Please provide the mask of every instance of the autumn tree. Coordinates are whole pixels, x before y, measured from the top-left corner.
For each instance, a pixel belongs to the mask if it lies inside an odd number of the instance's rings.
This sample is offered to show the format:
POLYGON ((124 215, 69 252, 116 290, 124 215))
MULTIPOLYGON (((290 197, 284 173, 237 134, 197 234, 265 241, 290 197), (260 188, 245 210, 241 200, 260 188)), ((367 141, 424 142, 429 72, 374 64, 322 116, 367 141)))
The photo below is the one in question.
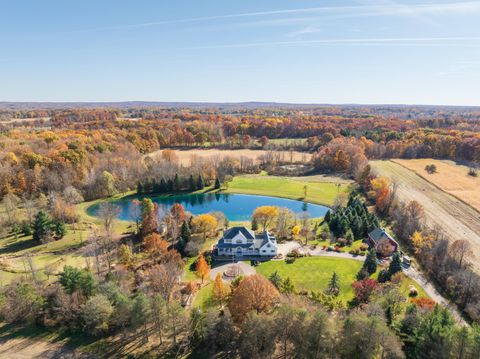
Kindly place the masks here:
POLYGON ((202 214, 200 215, 195 217, 192 222, 193 227, 199 232, 201 232, 203 236, 203 241, 205 241, 208 233, 209 233, 213 231, 217 228, 218 224, 217 219, 213 216, 209 214, 202 214))
POLYGON ((248 312, 253 311, 259 313, 269 311, 278 300, 279 294, 274 285, 267 279, 259 274, 255 274, 247 277, 241 281, 237 288, 233 291, 228 307, 235 321, 242 322, 248 312))
POLYGON ((222 277, 221 273, 217 273, 217 274, 214 281, 212 291, 212 296, 214 299, 218 304, 222 304, 226 298, 227 294, 227 288, 222 279, 222 277))
POLYGON ((379 286, 377 281, 373 279, 369 278, 365 278, 365 279, 357 281, 351 284, 354 291, 356 299, 361 303, 367 303, 374 292, 376 292, 379 286))
POLYGON ((198 259, 195 267, 195 271, 196 275, 202 279, 202 284, 204 281, 208 276, 210 272, 210 268, 207 263, 203 255, 200 255, 198 259))
POLYGON ((465 261, 473 257, 472 247, 470 242, 466 240, 456 240, 450 245, 449 250, 450 255, 454 259, 460 269, 462 267, 465 261))
POLYGON ((141 205, 142 220, 141 231, 144 237, 145 236, 157 230, 158 226, 158 204, 153 202, 150 198, 143 198, 141 205))
POLYGON ((272 206, 262 206, 257 208, 256 208, 254 212, 252 217, 254 218, 257 223, 263 227, 263 230, 265 230, 272 225, 277 218, 279 214, 279 212, 278 207, 272 206))
POLYGON ((151 233, 144 237, 143 244, 146 250, 151 253, 155 256, 159 256, 167 252, 169 244, 164 240, 162 238, 158 233, 151 233))

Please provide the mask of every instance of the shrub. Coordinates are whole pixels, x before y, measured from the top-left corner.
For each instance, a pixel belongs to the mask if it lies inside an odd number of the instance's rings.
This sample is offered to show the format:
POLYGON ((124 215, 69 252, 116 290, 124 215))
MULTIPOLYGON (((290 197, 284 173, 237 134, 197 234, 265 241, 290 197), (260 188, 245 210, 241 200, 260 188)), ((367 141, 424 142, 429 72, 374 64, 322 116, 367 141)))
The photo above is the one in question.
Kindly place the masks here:
POLYGON ((287 257, 285 260, 285 261, 287 264, 291 264, 295 262, 296 258, 294 257, 287 257))
POLYGON ((478 176, 478 172, 477 169, 472 167, 473 168, 469 168, 469 170, 468 175, 473 177, 477 177, 478 176))
POLYGON ((437 172, 437 168, 436 165, 432 164, 425 166, 425 170, 430 174, 436 173, 437 172))

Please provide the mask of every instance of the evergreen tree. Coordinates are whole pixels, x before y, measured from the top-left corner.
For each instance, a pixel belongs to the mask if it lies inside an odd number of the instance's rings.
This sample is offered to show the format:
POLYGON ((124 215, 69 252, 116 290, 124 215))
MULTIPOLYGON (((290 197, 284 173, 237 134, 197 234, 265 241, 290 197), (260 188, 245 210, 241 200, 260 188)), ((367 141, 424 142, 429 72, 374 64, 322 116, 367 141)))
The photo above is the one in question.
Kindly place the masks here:
POLYGON ((290 294, 295 293, 295 287, 292 281, 291 281, 290 277, 288 277, 282 282, 281 287, 281 291, 284 293, 290 294))
POLYGON ((189 242, 191 238, 191 234, 190 227, 187 222, 188 221, 184 220, 181 227, 181 237, 185 244, 189 242))
POLYGON ((377 257, 376 252, 374 248, 372 248, 368 253, 364 262, 363 267, 367 270, 369 274, 372 274, 376 272, 377 266, 377 257))
POLYGON ((277 289, 280 289, 281 286, 283 281, 281 277, 278 273, 278 271, 275 271, 270 275, 269 280, 274 284, 277 289))
POLYGON ((175 175, 173 183, 173 191, 175 191, 175 192, 180 190, 181 189, 181 185, 180 180, 178 174, 175 174, 175 175))
POLYGON ((398 252, 393 254, 392 260, 390 264, 388 269, 390 276, 393 276, 395 273, 403 271, 402 270, 402 265, 400 257, 400 255, 398 252))
POLYGON ((174 188, 174 184, 172 180, 173 179, 168 179, 167 184, 167 192, 172 192, 174 188))
POLYGON ((168 191, 167 184, 164 178, 161 178, 159 189, 159 192, 162 193, 166 193, 168 191))
POLYGON ((190 174, 189 181, 189 190, 191 191, 195 191, 196 189, 196 185, 195 181, 192 174, 191 176, 190 174))
POLYGON ((204 189, 205 185, 203 177, 200 175, 198 176, 197 185, 197 190, 201 190, 204 189))
POLYGON ((254 231, 258 230, 258 224, 256 219, 254 218, 253 217, 251 224, 251 229, 254 231))
POLYGON ((353 233, 351 229, 348 229, 345 235, 345 239, 347 240, 348 244, 352 244, 355 238, 354 237, 353 233))
POLYGON ((336 272, 333 272, 332 276, 328 284, 327 290, 327 294, 335 296, 338 296, 340 292, 339 279, 338 274, 337 276, 336 272))
POLYGON ((218 177, 215 179, 215 183, 214 188, 216 189, 220 189, 221 187, 221 183, 218 177))
POLYGON ((154 181, 153 188, 153 192, 156 193, 160 193, 160 183, 158 181, 154 181))
POLYGON ((384 283, 390 280, 391 277, 389 271, 384 269, 383 269, 379 272, 378 276, 378 280, 380 283, 384 283))
POLYGON ((139 194, 143 194, 143 190, 144 191, 142 183, 139 181, 137 184, 137 193, 139 194))
POLYGON ((52 222, 50 216, 46 212, 41 210, 37 214, 33 223, 33 240, 41 242, 48 238, 52 232, 52 222))
POLYGON ((330 223, 331 218, 331 214, 330 210, 328 210, 324 217, 324 221, 328 224, 330 223))

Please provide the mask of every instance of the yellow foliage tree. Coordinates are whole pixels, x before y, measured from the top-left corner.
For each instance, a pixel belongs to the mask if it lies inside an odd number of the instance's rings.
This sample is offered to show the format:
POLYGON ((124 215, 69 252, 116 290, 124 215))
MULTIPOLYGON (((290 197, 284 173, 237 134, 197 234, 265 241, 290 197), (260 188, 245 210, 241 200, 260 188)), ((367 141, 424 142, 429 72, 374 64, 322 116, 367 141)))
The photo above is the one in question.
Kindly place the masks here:
POLYGON ((258 224, 262 225, 262 226, 264 230, 268 228, 275 220, 278 216, 279 215, 279 211, 278 207, 272 206, 262 206, 257 208, 256 208, 253 214, 253 218, 258 224))
POLYGON ((197 230, 203 234, 203 239, 205 242, 207 234, 207 233, 211 232, 217 228, 218 224, 217 219, 213 216, 209 214, 203 214, 194 218, 192 222, 193 227, 197 230))
POLYGON ((419 253, 422 249, 427 248, 431 248, 433 240, 434 240, 432 236, 425 236, 422 232, 418 231, 416 231, 411 235, 410 239, 415 249, 415 253, 419 253))
POLYGON ((299 234, 301 230, 301 227, 299 225, 295 225, 292 229, 292 235, 295 236, 299 234))
POLYGON ((212 293, 212 295, 215 301, 220 304, 223 303, 226 298, 227 294, 227 288, 224 283, 223 281, 220 273, 218 273, 213 284, 212 293))
POLYGON ((204 282, 205 278, 207 278, 210 272, 210 269, 203 255, 200 255, 200 256, 197 262, 195 270, 197 276, 201 278, 202 279, 202 283, 204 282))

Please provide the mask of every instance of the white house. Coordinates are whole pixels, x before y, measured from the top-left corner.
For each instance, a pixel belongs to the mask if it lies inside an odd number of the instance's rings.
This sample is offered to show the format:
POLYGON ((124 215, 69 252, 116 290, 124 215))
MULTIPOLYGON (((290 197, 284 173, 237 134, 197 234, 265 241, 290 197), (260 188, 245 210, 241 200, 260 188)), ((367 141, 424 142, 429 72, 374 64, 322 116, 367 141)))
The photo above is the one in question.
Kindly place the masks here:
POLYGON ((278 247, 275 237, 266 230, 259 234, 255 234, 255 232, 245 227, 233 227, 227 230, 226 230, 222 238, 218 241, 217 250, 219 256, 232 256, 234 255, 239 257, 246 256, 251 256, 272 257, 277 255, 278 247))

